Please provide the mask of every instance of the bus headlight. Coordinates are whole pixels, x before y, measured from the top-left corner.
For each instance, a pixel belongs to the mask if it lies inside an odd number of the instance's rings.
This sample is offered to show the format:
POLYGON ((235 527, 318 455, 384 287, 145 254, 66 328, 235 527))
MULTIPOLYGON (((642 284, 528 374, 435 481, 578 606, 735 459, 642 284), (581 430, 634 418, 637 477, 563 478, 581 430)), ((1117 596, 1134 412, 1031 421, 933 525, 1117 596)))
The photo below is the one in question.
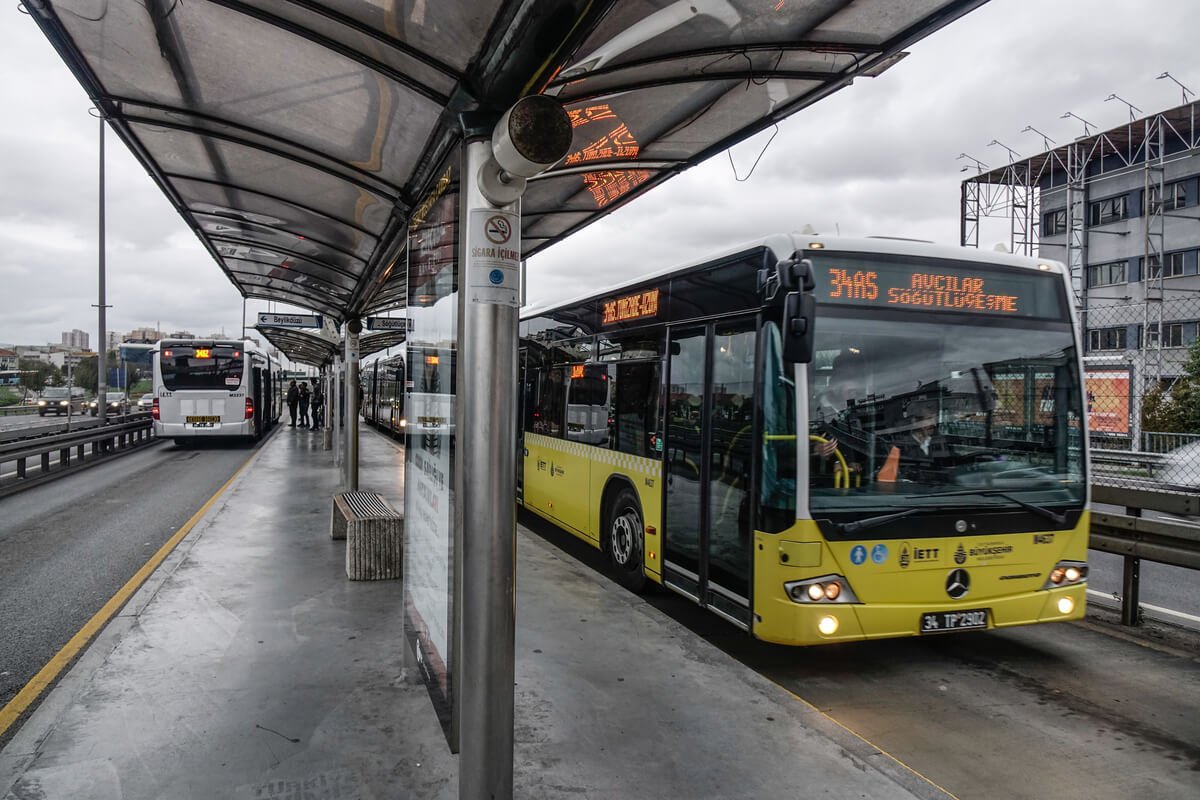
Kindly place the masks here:
POLYGON ((1086 562, 1068 561, 1059 561, 1051 571, 1041 589, 1045 590, 1082 584, 1086 583, 1087 571, 1086 562))
POLYGON ((403 428, 407 426, 407 421, 404 417, 399 420, 399 427, 403 428))
POLYGON ((785 582, 784 587, 786 593, 791 600, 799 604, 826 603, 858 603, 859 600, 845 578, 840 575, 829 575, 820 577, 797 581, 785 582))

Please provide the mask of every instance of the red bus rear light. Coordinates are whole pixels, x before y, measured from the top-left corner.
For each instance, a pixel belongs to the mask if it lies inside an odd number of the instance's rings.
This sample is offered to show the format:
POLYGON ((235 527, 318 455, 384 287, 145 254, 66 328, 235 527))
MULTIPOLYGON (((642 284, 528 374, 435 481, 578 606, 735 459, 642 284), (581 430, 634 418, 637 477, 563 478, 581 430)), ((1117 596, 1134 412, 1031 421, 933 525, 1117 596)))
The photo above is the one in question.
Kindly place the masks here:
POLYGON ((247 397, 245 403, 245 419, 249 420, 253 418, 254 414, 254 403, 252 398, 247 397))
POLYGON ((160 413, 159 398, 155 397, 153 400, 152 410, 151 408, 152 418, 155 420, 160 420, 160 413))

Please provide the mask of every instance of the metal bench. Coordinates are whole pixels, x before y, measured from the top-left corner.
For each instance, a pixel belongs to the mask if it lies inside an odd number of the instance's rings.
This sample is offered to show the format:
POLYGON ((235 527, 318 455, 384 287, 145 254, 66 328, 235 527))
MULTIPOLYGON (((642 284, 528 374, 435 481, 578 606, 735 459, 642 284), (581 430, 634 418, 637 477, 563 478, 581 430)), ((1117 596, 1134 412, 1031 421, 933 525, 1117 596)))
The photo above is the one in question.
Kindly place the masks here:
POLYGON ((330 535, 332 539, 345 539, 347 543, 345 563, 347 577, 351 580, 384 580, 401 578, 402 569, 403 516, 376 492, 353 491, 335 494, 331 516, 330 535))

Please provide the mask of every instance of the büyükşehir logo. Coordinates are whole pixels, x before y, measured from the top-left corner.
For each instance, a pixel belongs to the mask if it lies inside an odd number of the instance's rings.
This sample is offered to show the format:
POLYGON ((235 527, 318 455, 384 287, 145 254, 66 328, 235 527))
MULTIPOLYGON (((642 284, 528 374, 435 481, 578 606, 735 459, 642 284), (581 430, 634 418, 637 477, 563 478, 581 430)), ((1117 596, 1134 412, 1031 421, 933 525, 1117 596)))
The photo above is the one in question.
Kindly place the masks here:
POLYGON ((908 543, 902 543, 899 556, 899 564, 901 568, 906 568, 909 566, 911 557, 910 550, 908 543))
POLYGON ((955 552, 954 558, 955 564, 961 565, 965 563, 967 555, 964 545, 960 542, 955 552))

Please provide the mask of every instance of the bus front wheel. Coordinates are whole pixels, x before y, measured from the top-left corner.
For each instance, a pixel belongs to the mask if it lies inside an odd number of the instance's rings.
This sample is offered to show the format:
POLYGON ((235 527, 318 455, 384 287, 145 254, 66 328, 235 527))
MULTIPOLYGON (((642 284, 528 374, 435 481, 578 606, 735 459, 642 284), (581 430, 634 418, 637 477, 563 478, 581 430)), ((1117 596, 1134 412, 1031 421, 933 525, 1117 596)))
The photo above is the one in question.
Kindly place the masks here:
POLYGON ((636 494, 626 487, 617 493, 609 514, 609 555, 617 575, 618 582, 626 588, 636 593, 644 590, 647 582, 644 570, 644 528, 636 494))

